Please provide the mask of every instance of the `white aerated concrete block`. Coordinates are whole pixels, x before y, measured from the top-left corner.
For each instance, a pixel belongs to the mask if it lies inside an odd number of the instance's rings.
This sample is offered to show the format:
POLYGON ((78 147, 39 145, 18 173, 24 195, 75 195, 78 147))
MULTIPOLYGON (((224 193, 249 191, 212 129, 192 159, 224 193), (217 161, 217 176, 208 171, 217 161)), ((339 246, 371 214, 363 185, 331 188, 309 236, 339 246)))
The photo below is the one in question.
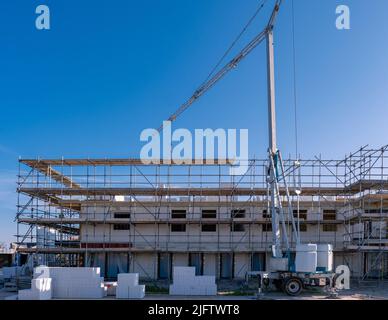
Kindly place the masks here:
POLYGON ((215 276, 195 276, 195 267, 174 267, 173 274, 174 276, 172 285, 170 285, 170 295, 217 295, 217 287, 215 283, 215 276))
POLYGON ((136 285, 138 286, 131 287, 129 288, 128 297, 131 299, 143 299, 145 295, 145 285, 136 285))
POLYGON ((52 292, 51 285, 52 279, 50 278, 40 278, 36 279, 33 279, 31 285, 31 289, 19 290, 18 295, 18 299, 21 300, 50 300, 52 297, 52 292))
POLYGON ((130 286, 134 286, 138 285, 139 281, 139 274, 137 273, 120 273, 122 274, 118 274, 118 284, 121 285, 130 286))
POLYGON ((23 290, 19 290, 18 293, 18 300, 38 300, 37 295, 30 289, 25 289, 23 290))
MULTIPOLYGON (((103 283, 103 279, 100 275, 100 268, 82 268, 50 267, 40 266, 34 269, 34 279, 38 280, 49 274, 52 281, 52 297, 57 298, 74 298, 83 298, 96 299, 104 297, 106 294, 106 290, 103 283)), ((39 281, 35 281, 33 285, 37 286, 43 286, 39 281)))
POLYGON ((118 278, 116 290, 116 297, 119 299, 140 299, 144 298, 145 294, 145 287, 144 285, 140 285, 138 284, 139 278, 139 274, 137 273, 134 273, 130 274, 118 274, 118 278))
POLYGON ((33 277, 34 279, 43 278, 50 278, 50 268, 46 266, 42 265, 43 266, 39 266, 35 268, 34 267, 33 277))
POLYGON ((212 284, 214 285, 210 285, 206 287, 206 295, 217 295, 217 288, 216 284, 212 284))
POLYGON ((136 285, 138 286, 128 287, 122 287, 118 286, 116 289, 116 298, 121 299, 143 299, 145 295, 145 285, 136 285))
POLYGON ((174 267, 173 270, 173 278, 175 279, 176 277, 181 278, 185 278, 189 277, 190 278, 195 277, 195 267, 174 267))
POLYGON ((39 278, 37 279, 33 279, 31 282, 31 287, 33 290, 44 291, 50 291, 51 289, 51 285, 52 279, 50 278, 39 278))

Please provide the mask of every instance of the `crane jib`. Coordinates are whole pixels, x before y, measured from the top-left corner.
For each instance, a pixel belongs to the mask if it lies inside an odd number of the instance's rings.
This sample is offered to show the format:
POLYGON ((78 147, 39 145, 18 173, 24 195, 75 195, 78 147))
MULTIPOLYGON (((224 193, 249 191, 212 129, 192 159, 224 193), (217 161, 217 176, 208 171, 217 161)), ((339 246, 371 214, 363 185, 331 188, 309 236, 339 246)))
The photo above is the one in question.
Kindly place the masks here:
MULTIPOLYGON (((211 88, 232 69, 236 68, 241 61, 254 49, 265 39, 267 34, 273 30, 275 20, 279 10, 282 0, 278 0, 276 3, 271 15, 271 17, 268 23, 264 29, 245 47, 240 51, 240 53, 233 58, 210 79, 201 85, 187 101, 179 107, 175 113, 171 115, 168 119, 174 121, 196 101, 211 88)), ((158 128, 159 133, 163 130, 163 125, 158 128)))

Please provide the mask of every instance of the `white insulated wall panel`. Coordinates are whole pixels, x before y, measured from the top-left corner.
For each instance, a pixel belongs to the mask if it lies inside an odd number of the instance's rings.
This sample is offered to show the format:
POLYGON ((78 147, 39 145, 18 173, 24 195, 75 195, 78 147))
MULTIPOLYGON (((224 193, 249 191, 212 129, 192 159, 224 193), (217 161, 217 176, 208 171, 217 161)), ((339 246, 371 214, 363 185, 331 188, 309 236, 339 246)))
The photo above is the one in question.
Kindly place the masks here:
POLYGON ((119 299, 140 299, 144 298, 145 294, 145 285, 138 285, 139 277, 139 273, 127 273, 125 274, 118 274, 118 278, 116 292, 116 297, 119 299))

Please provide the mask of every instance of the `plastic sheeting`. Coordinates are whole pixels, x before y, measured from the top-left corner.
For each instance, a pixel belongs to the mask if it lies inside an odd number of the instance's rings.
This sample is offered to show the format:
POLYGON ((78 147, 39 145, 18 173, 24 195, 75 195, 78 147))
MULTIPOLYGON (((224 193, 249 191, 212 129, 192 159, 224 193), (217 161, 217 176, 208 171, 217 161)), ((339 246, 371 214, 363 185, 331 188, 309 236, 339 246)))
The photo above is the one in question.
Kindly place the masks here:
POLYGON ((220 257, 221 257, 221 278, 226 279, 228 278, 232 278, 233 274, 232 268, 233 262, 232 260, 233 258, 232 254, 228 253, 222 253, 220 257))
POLYGON ((99 267, 101 276, 105 276, 105 254, 103 253, 91 253, 87 255, 86 263, 86 267, 99 267))
POLYGON ((161 279, 168 279, 170 275, 171 256, 171 254, 167 253, 161 253, 159 254, 158 277, 161 279))
POLYGON ((119 273, 126 273, 129 271, 128 254, 126 253, 92 253, 87 256, 86 266, 91 267, 100 267, 101 275, 109 279, 115 279, 119 273))
POLYGON ((195 267, 195 275, 202 275, 203 273, 203 255, 200 253, 190 253, 189 258, 189 266, 194 267, 195 267))
POLYGON ((116 278, 119 273, 126 273, 129 271, 128 268, 128 254, 124 253, 108 253, 107 260, 107 278, 116 278))
POLYGON ((253 253, 252 258, 252 271, 265 271, 265 254, 263 253, 253 253))

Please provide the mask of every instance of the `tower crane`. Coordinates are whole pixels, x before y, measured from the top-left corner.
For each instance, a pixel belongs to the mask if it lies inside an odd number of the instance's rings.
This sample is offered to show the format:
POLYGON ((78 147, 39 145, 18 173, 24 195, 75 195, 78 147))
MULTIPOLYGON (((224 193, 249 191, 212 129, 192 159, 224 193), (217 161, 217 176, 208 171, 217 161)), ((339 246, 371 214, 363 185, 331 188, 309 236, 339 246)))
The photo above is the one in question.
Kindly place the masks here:
MULTIPOLYGON (((268 158, 267 183, 269 191, 268 206, 271 214, 272 234, 272 257, 269 264, 269 272, 260 272, 260 282, 269 284, 271 280, 276 286, 282 288, 288 295, 298 295, 304 286, 321 286, 332 285, 335 274, 329 270, 325 273, 308 272, 296 270, 292 263, 289 240, 287 233, 286 220, 291 222, 294 239, 296 246, 300 246, 300 235, 294 218, 290 193, 286 180, 286 175, 281 154, 277 147, 275 82, 274 61, 274 27, 281 6, 284 0, 276 0, 275 4, 268 22, 262 31, 251 40, 240 52, 194 92, 191 97, 178 108, 166 121, 173 122, 230 71, 236 68, 242 60, 246 57, 260 44, 266 40, 267 60, 267 83, 268 105, 268 123, 269 137, 268 158), (288 209, 282 207, 281 189, 284 194, 288 209), (282 248, 282 239, 286 247, 282 248)), ((157 129, 160 133, 163 129, 163 124, 157 129)))

